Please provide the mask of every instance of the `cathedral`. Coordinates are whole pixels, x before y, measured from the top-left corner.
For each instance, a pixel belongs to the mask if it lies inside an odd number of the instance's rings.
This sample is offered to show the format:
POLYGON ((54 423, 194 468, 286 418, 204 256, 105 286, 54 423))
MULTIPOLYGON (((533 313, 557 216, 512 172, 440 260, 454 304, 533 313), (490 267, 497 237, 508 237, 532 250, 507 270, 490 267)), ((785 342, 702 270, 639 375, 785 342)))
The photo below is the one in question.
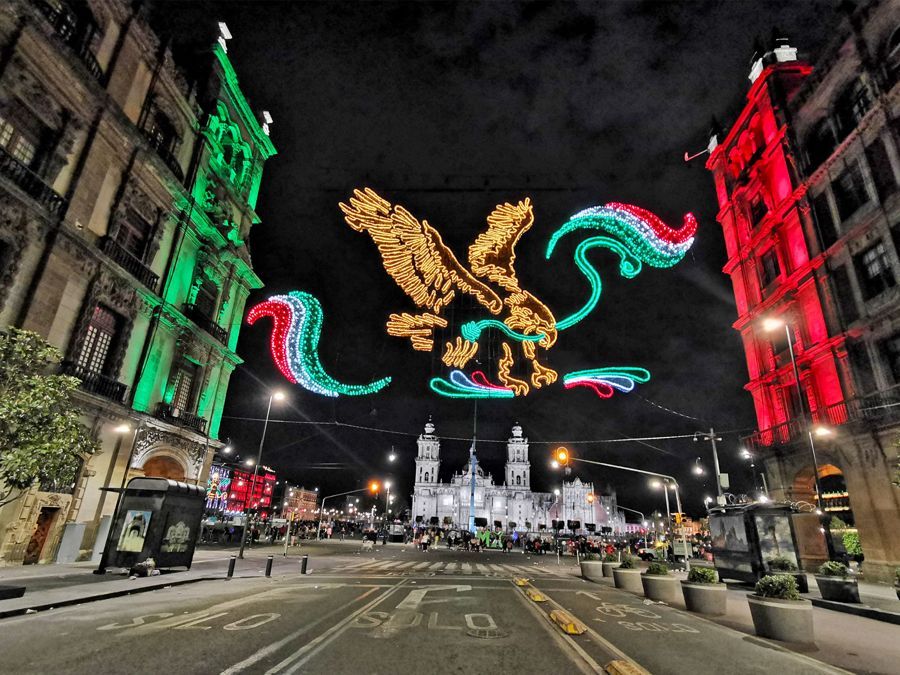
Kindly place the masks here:
POLYGON ((469 525, 472 481, 474 477, 474 516, 476 525, 523 531, 551 530, 553 520, 580 522, 574 532, 588 534, 594 529, 597 533, 623 533, 626 529, 624 519, 616 507, 615 493, 600 495, 595 493, 593 484, 577 479, 563 482, 560 489, 548 493, 532 491, 530 481, 529 443, 518 423, 513 427, 506 445, 507 452, 504 481, 496 486, 493 477, 481 467, 475 453, 451 478, 449 483, 440 481, 440 439, 435 433, 435 425, 429 420, 417 441, 418 449, 415 470, 414 493, 412 497, 412 517, 415 522, 467 529, 469 525))

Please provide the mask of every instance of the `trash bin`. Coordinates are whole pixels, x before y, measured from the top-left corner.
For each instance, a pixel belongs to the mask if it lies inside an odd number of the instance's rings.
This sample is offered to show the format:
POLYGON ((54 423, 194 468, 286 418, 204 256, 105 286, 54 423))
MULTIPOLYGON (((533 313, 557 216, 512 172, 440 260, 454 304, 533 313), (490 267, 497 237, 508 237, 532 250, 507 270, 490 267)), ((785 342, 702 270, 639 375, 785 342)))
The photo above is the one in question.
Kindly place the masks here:
POLYGON ((153 558, 157 568, 190 567, 200 530, 200 525, 206 498, 206 489, 197 486, 162 478, 132 478, 119 496, 114 519, 97 571, 102 574, 107 567, 129 568, 149 558, 153 558))

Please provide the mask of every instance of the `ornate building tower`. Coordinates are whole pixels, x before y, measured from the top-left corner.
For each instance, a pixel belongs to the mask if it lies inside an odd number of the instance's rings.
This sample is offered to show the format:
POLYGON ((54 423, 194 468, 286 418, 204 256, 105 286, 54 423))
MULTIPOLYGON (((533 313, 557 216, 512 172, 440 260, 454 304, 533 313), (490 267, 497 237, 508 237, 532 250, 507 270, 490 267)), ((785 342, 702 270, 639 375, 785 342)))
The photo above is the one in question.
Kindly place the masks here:
POLYGON ((507 449, 508 453, 505 474, 507 487, 520 487, 530 489, 530 464, 528 458, 528 440, 523 435, 522 427, 517 423, 512 429, 512 437, 508 439, 507 449))
MULTIPOLYGON (((896 442, 900 427, 900 158, 900 4, 871 0, 850 9, 815 68, 796 60, 796 51, 783 42, 754 57, 745 107, 726 134, 712 136, 707 167, 713 174, 728 257, 724 270, 732 279, 738 315, 734 325, 742 336, 749 374, 746 388, 754 400, 759 431, 746 439, 750 450, 762 460, 772 498, 821 506, 835 530, 833 540, 840 545, 842 534, 857 528, 869 578, 888 578, 900 559, 900 496, 896 442), (768 333, 765 324, 782 327, 768 333)), ((802 562, 811 567, 817 560, 811 555, 802 562)))
POLYGON ((424 428, 424 433, 419 436, 417 441, 418 449, 415 465, 414 490, 412 508, 413 517, 420 516, 427 522, 430 517, 437 516, 438 485, 440 461, 440 439, 434 435, 435 427, 430 418, 424 428))

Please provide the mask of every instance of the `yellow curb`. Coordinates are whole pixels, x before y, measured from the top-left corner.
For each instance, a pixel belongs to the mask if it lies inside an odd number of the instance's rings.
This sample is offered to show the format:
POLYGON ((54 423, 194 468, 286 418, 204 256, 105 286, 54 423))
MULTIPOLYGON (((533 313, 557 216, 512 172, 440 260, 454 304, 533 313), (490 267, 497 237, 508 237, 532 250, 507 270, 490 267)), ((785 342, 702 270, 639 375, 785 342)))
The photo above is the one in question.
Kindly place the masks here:
POLYGON ((525 586, 529 583, 527 579, 525 578, 519 577, 515 577, 513 580, 515 584, 516 585, 522 587, 520 586, 525 586))
POLYGON ((607 675, 649 675, 648 671, 647 671, 636 664, 623 660, 614 660, 605 665, 604 669, 607 675))
POLYGON ((545 596, 535 589, 533 588, 526 588, 525 593, 528 598, 535 602, 546 602, 547 600, 546 596, 545 596))
POLYGON ((570 635, 581 635, 587 631, 587 626, 582 623, 568 612, 564 610, 557 609, 550 612, 549 616, 564 632, 570 635))

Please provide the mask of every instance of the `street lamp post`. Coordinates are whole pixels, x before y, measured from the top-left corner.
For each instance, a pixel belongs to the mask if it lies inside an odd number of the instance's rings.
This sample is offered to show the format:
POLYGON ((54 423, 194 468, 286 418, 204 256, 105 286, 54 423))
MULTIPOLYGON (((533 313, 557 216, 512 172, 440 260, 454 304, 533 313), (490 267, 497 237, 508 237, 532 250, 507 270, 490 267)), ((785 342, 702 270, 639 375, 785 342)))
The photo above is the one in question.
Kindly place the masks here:
MULTIPOLYGON (((562 460, 560 463, 565 467, 569 461, 574 461, 639 473, 664 479, 671 481, 674 487, 676 500, 676 507, 679 513, 683 512, 680 497, 680 492, 677 480, 673 476, 626 466, 590 460, 574 457, 566 451, 564 455, 560 451, 565 449, 561 448, 557 450, 557 460, 562 460)), ((689 551, 686 536, 682 528, 682 543, 684 548, 685 564, 687 570, 690 570, 689 551)))
POLYGON ((710 441, 713 455, 717 494, 720 503, 722 502, 723 492, 721 474, 717 450, 716 442, 723 439, 717 436, 715 430, 711 427, 709 432, 695 432, 693 439, 696 442, 700 440, 710 441))
POLYGON ((800 409, 801 417, 805 424, 813 464, 817 506, 820 514, 824 514, 821 486, 819 480, 819 470, 813 434, 811 416, 807 416, 799 373, 792 342, 792 335, 789 323, 783 319, 769 318, 763 322, 763 329, 769 332, 784 328, 788 346, 790 359, 797 390, 798 404, 800 409))
POLYGON ((248 510, 249 500, 252 500, 255 488, 255 484, 261 462, 263 449, 273 400, 278 401, 284 400, 285 396, 281 391, 274 391, 269 398, 265 420, 260 442, 257 459, 254 465, 254 470, 247 499, 244 504, 244 525, 242 529, 241 541, 238 558, 243 559, 249 522, 249 517, 248 510))

